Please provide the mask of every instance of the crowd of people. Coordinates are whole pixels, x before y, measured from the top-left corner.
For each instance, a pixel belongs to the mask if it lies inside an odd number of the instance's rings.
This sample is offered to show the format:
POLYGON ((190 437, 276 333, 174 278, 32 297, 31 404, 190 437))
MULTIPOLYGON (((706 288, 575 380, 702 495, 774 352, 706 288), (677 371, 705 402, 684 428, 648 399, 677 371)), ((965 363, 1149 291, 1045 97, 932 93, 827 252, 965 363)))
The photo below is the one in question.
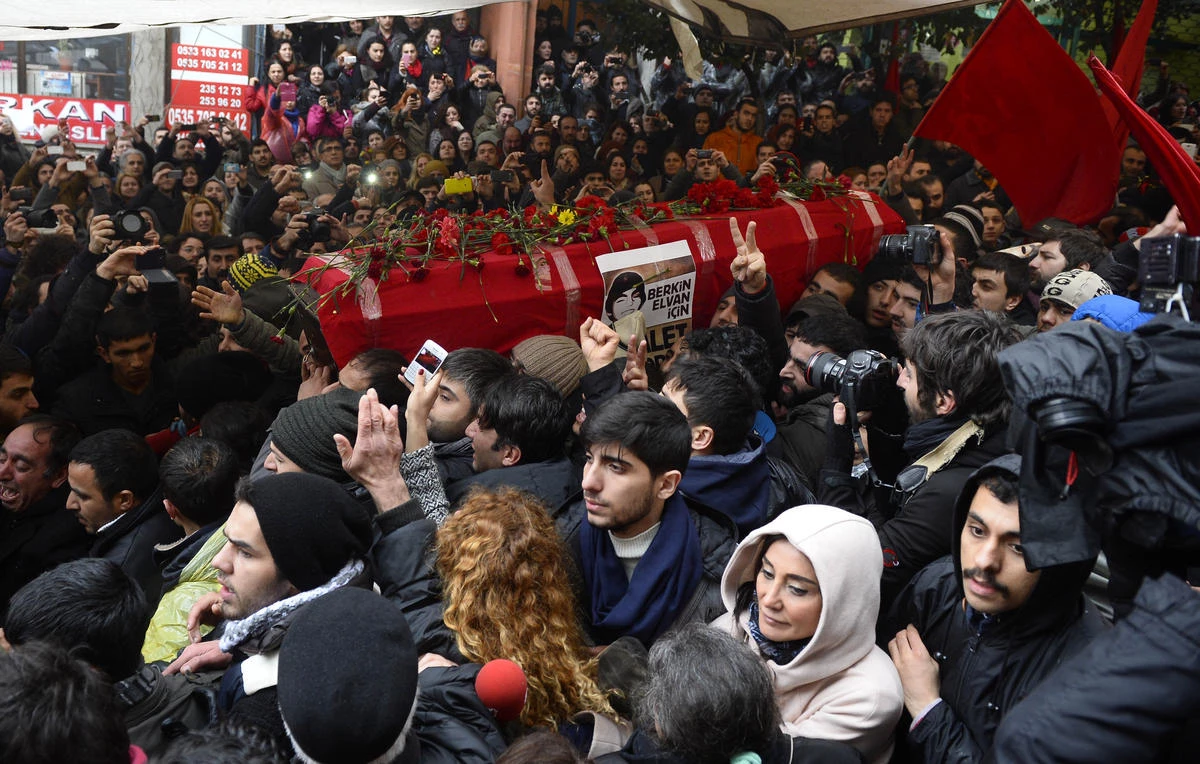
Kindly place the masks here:
MULTIPOLYGON (((1011 350, 1061 334, 1130 333, 1154 317, 1139 305, 1141 242, 1188 231, 1137 145, 1124 150, 1119 203, 1095 226, 1021 220, 990 170, 952 144, 908 139, 944 80, 918 58, 904 62, 896 94, 882 90, 882 71, 813 37, 798 56, 767 50, 758 65, 707 64, 698 83, 665 57, 644 90, 625 50, 601 43, 595 22, 580 20, 572 37, 554 7, 542 14, 528 93, 501 93, 487 42, 464 11, 440 20, 386 17, 285 33, 245 95, 257 138, 225 121, 145 132, 147 121, 114 127, 97 156, 84 154, 53 129, 30 152, 0 116, 5 245, 0 252, 6 326, 0 349, 0 759, 9 762, 762 762, 1014 761, 1009 713, 1065 719, 1053 759, 1089 761, 1088 735, 1036 691, 1135 612, 1141 578, 1093 556, 1029 570, 1021 540, 1027 454, 1015 453, 1008 426, 1021 418, 1000 369, 1011 350), (724 177, 746 185, 778 170, 775 154, 790 154, 806 175, 875 192, 911 226, 860 269, 835 262, 813 273, 799 302, 781 307, 754 230, 729 221, 737 252, 709 326, 693 328, 660 366, 647 361, 645 341, 587 317, 576 336, 515 337, 510 355, 438 337, 450 351, 438 370, 406 375, 410 360, 397 348, 370 348, 339 367, 290 279, 306 258, 432 210, 521 209, 597 196, 609 202, 680 199, 692 183, 724 177), (873 370, 853 386, 831 361, 849 356, 873 370), (446 179, 471 180, 468 192, 446 191, 446 179)), ((1163 79, 1156 115, 1183 143, 1195 143, 1195 113, 1183 85, 1163 79)), ((1190 747, 1181 722, 1116 736, 1159 758, 1190 747)))

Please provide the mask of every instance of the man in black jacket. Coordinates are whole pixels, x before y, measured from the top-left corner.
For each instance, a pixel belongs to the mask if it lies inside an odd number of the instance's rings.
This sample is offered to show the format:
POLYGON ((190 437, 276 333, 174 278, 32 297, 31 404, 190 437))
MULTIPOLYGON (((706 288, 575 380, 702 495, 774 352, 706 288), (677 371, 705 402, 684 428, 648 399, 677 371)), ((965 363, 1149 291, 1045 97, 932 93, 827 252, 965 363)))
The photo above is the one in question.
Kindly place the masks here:
POLYGON ((66 507, 77 514, 79 521, 94 539, 90 556, 114 561, 138 583, 151 601, 157 602, 161 585, 161 573, 153 558, 156 544, 173 542, 182 534, 164 510, 158 486, 158 465, 153 451, 142 437, 127 430, 112 429, 82 439, 71 452, 67 479, 71 490, 66 507))
MULTIPOLYGON (((85 434, 94 434, 106 429, 123 428, 144 435, 164 430, 179 414, 173 391, 173 379, 164 362, 156 357, 157 333, 151 318, 144 310, 131 307, 121 307, 100 314, 98 320, 87 329, 94 329, 96 352, 104 363, 68 383, 60 389, 54 411, 76 423, 85 434)), ((82 286, 72 309, 90 312, 100 307, 113 288, 112 282, 105 283, 98 267, 99 278, 82 286)), ((64 319, 64 327, 74 326, 73 322, 64 319)))
POLYGON ((1002 719, 1060 663, 1083 648, 1104 628, 1098 614, 1081 593, 1093 559, 1028 571, 1022 550, 1018 495, 1021 456, 1009 455, 993 460, 973 474, 965 484, 954 511, 959 541, 952 556, 927 566, 903 592, 884 631, 896 634, 888 646, 902 681, 906 708, 912 719, 907 741, 916 761, 982 761, 1002 719))
POLYGON ((474 486, 509 486, 533 493, 550 506, 559 506, 578 490, 579 470, 564 456, 572 419, 563 399, 552 383, 542 378, 513 374, 497 381, 487 390, 477 416, 464 431, 472 444, 474 475, 456 481, 446 488, 450 503, 456 503, 474 486))
POLYGON ((46 415, 34 415, 24 419, 7 437, 0 448, 0 615, 4 611, 11 597, 18 589, 44 571, 61 563, 87 555, 89 540, 72 513, 65 509, 68 454, 80 439, 79 431, 68 421, 46 415))
MULTIPOLYGON (((886 608, 910 579, 927 564, 951 552, 954 501, 970 473, 1004 452, 1004 429, 1012 403, 999 379, 998 352, 1019 340, 1018 331, 1003 317, 983 311, 965 311, 932 316, 917 323, 902 339, 905 362, 898 379, 909 415, 909 426, 904 433, 903 451, 911 463, 899 472, 889 498, 879 502, 887 520, 877 525, 884 556, 882 600, 886 608)), ((819 498, 863 515, 864 507, 837 500, 826 492, 838 474, 849 480, 853 451, 847 427, 829 427, 831 440, 819 498)))

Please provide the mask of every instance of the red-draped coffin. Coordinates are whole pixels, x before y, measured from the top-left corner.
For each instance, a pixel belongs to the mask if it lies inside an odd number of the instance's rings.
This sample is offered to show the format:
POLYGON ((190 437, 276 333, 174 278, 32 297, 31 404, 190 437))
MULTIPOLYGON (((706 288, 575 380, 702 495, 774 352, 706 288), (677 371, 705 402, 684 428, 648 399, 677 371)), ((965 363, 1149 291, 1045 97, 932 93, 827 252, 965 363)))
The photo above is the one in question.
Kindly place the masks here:
MULTIPOLYGON (((533 275, 517 275, 515 257, 485 253, 482 270, 456 263, 433 262, 425 279, 411 283, 399 269, 378 287, 377 304, 362 292, 324 301, 319 311, 320 324, 336 361, 341 365, 366 348, 389 347, 413 356, 424 340, 432 337, 448 350, 463 347, 487 347, 506 353, 523 339, 539 334, 564 334, 575 338, 583 318, 600 315, 605 291, 594 257, 605 253, 682 240, 688 241, 697 270, 692 324, 706 327, 720 296, 732 283, 729 265, 735 254, 727 215, 671 221, 640 230, 621 231, 606 241, 549 248, 539 270, 542 292, 533 275), (379 318, 364 319, 363 305, 379 318)), ((865 263, 875 253, 880 235, 904 232, 902 220, 875 197, 835 197, 821 202, 794 202, 769 209, 733 212, 743 230, 750 219, 757 222, 757 241, 765 255, 783 310, 798 298, 812 272, 827 262, 865 263)), ((346 281, 345 272, 329 267, 316 280, 313 288, 324 295, 346 281)))

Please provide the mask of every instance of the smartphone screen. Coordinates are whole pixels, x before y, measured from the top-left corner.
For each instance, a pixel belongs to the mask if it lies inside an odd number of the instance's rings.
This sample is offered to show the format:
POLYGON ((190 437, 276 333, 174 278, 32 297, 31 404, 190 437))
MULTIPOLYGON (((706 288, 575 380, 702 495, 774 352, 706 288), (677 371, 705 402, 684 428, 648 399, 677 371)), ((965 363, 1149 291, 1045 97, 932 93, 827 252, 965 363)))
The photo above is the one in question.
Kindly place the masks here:
POLYGON ((405 379, 414 384, 419 369, 424 369, 428 381, 439 369, 447 354, 439 344, 432 340, 427 340, 422 346, 413 361, 408 367, 405 373, 405 379))

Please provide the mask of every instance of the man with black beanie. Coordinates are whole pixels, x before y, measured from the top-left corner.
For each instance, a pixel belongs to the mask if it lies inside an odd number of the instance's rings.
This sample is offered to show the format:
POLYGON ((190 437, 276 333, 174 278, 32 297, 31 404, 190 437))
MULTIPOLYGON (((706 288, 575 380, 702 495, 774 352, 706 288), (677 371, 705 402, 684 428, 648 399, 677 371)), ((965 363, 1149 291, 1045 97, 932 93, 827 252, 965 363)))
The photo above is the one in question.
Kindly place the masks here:
POLYGON ((235 505, 224 528, 228 542, 213 560, 222 589, 204 597, 192 608, 192 618, 205 623, 221 622, 219 641, 192 644, 166 671, 188 673, 205 668, 229 666, 222 680, 218 704, 228 716, 261 728, 286 746, 286 738, 276 699, 276 659, 290 622, 305 605, 330 592, 346 586, 370 586, 364 559, 372 540, 371 517, 338 483, 312 474, 278 474, 253 482, 243 479, 238 485, 235 505))

